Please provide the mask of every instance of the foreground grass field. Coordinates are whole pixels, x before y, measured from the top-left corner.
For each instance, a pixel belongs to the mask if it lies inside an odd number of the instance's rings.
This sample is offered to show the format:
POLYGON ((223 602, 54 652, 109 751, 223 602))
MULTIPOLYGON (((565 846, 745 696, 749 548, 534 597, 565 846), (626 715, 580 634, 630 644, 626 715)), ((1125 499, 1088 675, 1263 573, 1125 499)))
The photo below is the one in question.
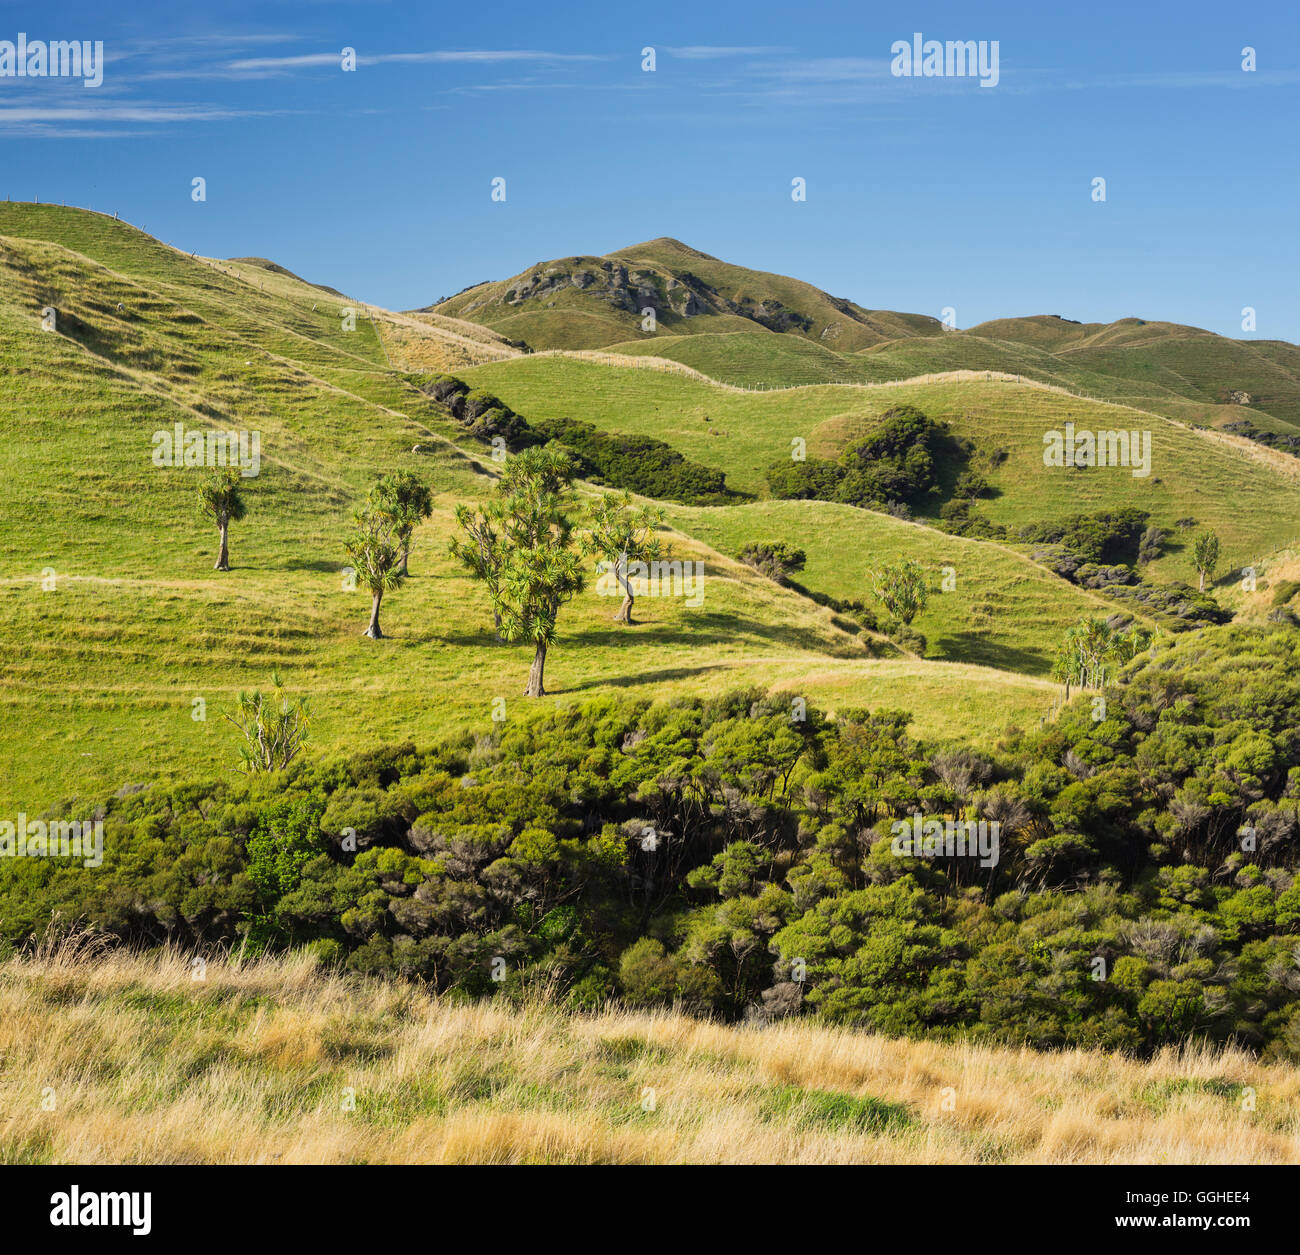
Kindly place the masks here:
POLYGON ((364 982, 319 972, 305 957, 195 966, 178 953, 104 953, 67 945, 48 954, 0 964, 0 1163, 890 1163, 1300 1163, 1300 1070, 1230 1051, 1170 1050, 1147 1062, 1077 1050, 1055 1054, 971 1045, 898 1041, 794 1021, 761 1028, 731 1027, 666 1013, 567 1014, 537 998, 521 1009, 501 1000, 477 1003, 442 1002, 411 985, 364 982))

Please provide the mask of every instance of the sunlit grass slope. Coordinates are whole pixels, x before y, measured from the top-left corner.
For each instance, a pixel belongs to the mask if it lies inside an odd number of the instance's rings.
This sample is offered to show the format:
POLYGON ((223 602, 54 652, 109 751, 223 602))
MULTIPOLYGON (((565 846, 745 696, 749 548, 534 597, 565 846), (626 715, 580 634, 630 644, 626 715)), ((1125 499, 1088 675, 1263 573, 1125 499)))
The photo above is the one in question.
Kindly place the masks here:
MULTIPOLYGON (((832 457, 894 405, 913 404, 975 444, 977 465, 995 455, 1006 459, 985 471, 997 495, 978 504, 979 511, 1008 526, 1050 521, 1078 512, 1134 505, 1150 511, 1152 520, 1176 535, 1177 520, 1189 517, 1221 534, 1224 567, 1244 566, 1300 537, 1300 488, 1294 478, 1225 441, 1162 417, 1012 381, 966 378, 876 386, 822 385, 775 391, 748 391, 725 387, 682 373, 547 354, 480 366, 465 373, 477 386, 489 389, 525 416, 577 418, 608 429, 657 436, 697 461, 724 469, 733 488, 763 494, 765 468, 791 455, 794 440, 804 439, 809 455, 832 457), (1066 422, 1094 431, 1120 429, 1152 432, 1152 467, 1148 478, 1134 477, 1129 468, 1053 469, 1043 467, 1043 433, 1063 429, 1066 422)), ((1194 577, 1188 547, 1181 547, 1152 565, 1153 576, 1188 580, 1194 577)))
POLYGON ((844 505, 809 501, 764 501, 742 506, 722 508, 671 507, 669 517, 677 526, 725 553, 737 555, 748 542, 783 541, 806 552, 807 566, 795 577, 801 585, 839 599, 871 602, 867 573, 874 566, 911 557, 926 569, 932 590, 927 608, 917 618, 913 626, 927 638, 926 656, 971 662, 1031 674, 1048 675, 1061 638, 1081 616, 1114 613, 1114 603, 1064 581, 1015 551, 998 545, 958 538, 925 526, 844 505))
MULTIPOLYGON (((57 208, 5 205, 0 217, 0 356, 12 385, 0 391, 0 471, 11 488, 0 508, 0 711, 6 771, 0 781, 0 813, 37 813, 61 799, 231 767, 234 731, 222 719, 240 690, 264 685, 278 666, 289 688, 314 702, 313 752, 328 753, 392 740, 430 740, 450 726, 490 728, 493 698, 505 697, 509 714, 520 710, 529 651, 493 644, 486 596, 448 558, 455 505, 491 491, 493 466, 446 415, 387 365, 385 348, 366 316, 346 332, 322 289, 250 262, 213 264, 181 254, 108 217, 57 208), (380 473, 400 467, 417 468, 436 492, 436 514, 417 534, 410 582, 385 600, 383 641, 363 640, 368 597, 342 588, 350 511, 380 473), (154 467, 152 434, 174 426, 261 431, 261 473, 245 482, 250 514, 231 528, 232 572, 213 572, 216 533, 195 508, 200 471, 154 467), (57 330, 42 331, 40 310, 56 309, 57 330)), ((954 671, 942 664, 872 657, 863 633, 792 591, 782 590, 688 537, 678 537, 677 556, 705 561, 704 601, 689 607, 682 597, 642 598, 631 630, 613 625, 614 604, 590 590, 564 610, 547 674, 552 702, 584 699, 601 692, 670 693, 771 682, 827 704, 903 705, 923 735, 954 735, 1043 717, 1055 698, 1049 686, 992 671, 961 703, 963 726, 952 729, 954 671)))
POLYGON ((941 330, 938 320, 927 316, 866 309, 791 277, 731 264, 671 238, 661 237, 599 256, 582 255, 537 262, 511 278, 479 284, 429 307, 438 313, 473 320, 538 349, 591 349, 629 340, 782 329, 781 334, 847 354, 900 336, 935 335, 941 330), (657 311, 655 328, 647 332, 642 311, 647 305, 657 311))

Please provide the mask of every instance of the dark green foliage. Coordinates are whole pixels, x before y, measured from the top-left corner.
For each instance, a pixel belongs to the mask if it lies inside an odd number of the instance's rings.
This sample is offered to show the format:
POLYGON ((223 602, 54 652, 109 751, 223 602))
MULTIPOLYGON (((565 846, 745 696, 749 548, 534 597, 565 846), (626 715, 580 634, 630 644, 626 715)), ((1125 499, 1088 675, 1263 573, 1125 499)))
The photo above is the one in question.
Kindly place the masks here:
POLYGON ((964 499, 970 501, 989 494, 989 485, 986 477, 977 471, 965 470, 958 475, 954 485, 954 500, 964 499))
POLYGON ((1273 586, 1273 592, 1271 604, 1275 606, 1284 606, 1290 602, 1300 590, 1300 582, 1292 580, 1282 580, 1273 586))
POLYGON ((1007 530, 1005 526, 994 522, 976 512, 970 499, 954 497, 941 506, 938 526, 955 535, 980 539, 1002 540, 1006 538, 1007 530))
MULTIPOLYGON (((892 504, 921 510, 938 504, 939 471, 946 454, 951 457, 965 456, 948 437, 946 426, 934 422, 914 406, 902 405, 884 412, 877 427, 868 435, 845 447, 837 462, 815 459, 775 463, 765 474, 774 497, 829 500, 865 508, 884 509, 892 504)), ((967 498, 988 487, 968 472, 965 479, 957 477, 967 498)))
POLYGON ((1143 565, 1159 556, 1166 536, 1157 526, 1145 526, 1146 512, 1130 506, 1118 510, 1074 515, 1055 523, 1024 526, 1017 533, 1019 540, 1034 544, 1030 557, 1074 584, 1106 592, 1134 612, 1147 614, 1168 630, 1177 632, 1231 621, 1232 613, 1222 608, 1212 597, 1179 582, 1158 585, 1144 581, 1132 563, 1143 565))
POLYGON ((773 496, 782 499, 810 499, 832 501, 836 500, 836 491, 843 471, 836 463, 822 459, 813 458, 802 461, 785 460, 775 463, 764 473, 773 496))
POLYGON ((1105 585, 1106 594, 1120 601, 1131 609, 1152 616, 1161 626, 1173 631, 1184 631, 1209 625, 1228 623, 1232 618, 1232 612, 1221 607, 1210 594, 1200 592, 1181 581, 1162 585, 1140 582, 1131 586, 1105 585))
POLYGON ((780 584, 786 584, 793 573, 803 570, 807 559, 804 551, 780 542, 752 542, 744 547, 738 555, 739 560, 780 584))
MULTIPOLYGON (((0 859, 0 940, 19 945, 57 919, 79 919, 139 944, 304 946, 354 972, 411 976, 465 995, 515 994, 534 982, 557 980, 580 1007, 610 999, 763 1020, 802 1014, 898 1033, 1147 1051, 1192 1037, 1234 1043, 1278 1057, 1300 1058, 1293 957, 1300 940, 1300 632, 1231 626, 1210 629, 1137 658, 1108 689, 1104 711, 1085 695, 1040 730, 1010 734, 991 755, 927 748, 910 737, 904 712, 843 710, 833 720, 759 691, 662 702, 606 699, 511 720, 488 736, 463 734, 430 749, 397 746, 331 762, 297 759, 285 772, 114 795, 104 800, 104 865, 94 869, 61 859, 0 859), (892 824, 913 815, 999 822, 1001 858, 991 867, 958 855, 895 853, 892 824)), ((808 1124, 870 1128, 907 1120, 905 1110, 829 1092, 806 1099, 808 1124)))
POLYGON ((1166 536, 1165 531, 1154 524, 1147 527, 1144 531, 1139 542, 1137 559, 1139 566, 1159 558, 1166 536))
POLYGON ((1124 507, 1116 510, 1077 514, 1052 523, 1029 525, 1019 529, 1019 539, 1028 543, 1061 544, 1083 561, 1096 564, 1126 562, 1136 559, 1138 545, 1146 528, 1147 512, 1133 507, 1124 507))
POLYGON ((842 452, 839 461, 844 473, 837 489, 837 499, 849 504, 864 505, 897 501, 917 508, 925 504, 937 493, 938 462, 947 429, 912 406, 903 405, 887 411, 872 434, 851 444, 842 452))
POLYGON ((693 463, 669 445, 652 437, 605 432, 587 423, 563 418, 531 421, 531 427, 541 437, 559 442, 574 454, 579 476, 594 482, 660 499, 695 505, 727 504, 744 498, 726 487, 725 473, 693 463))
POLYGON ((692 505, 728 504, 748 498, 727 488, 723 472, 694 463, 666 443, 651 437, 606 432, 590 424, 567 418, 526 420, 494 395, 468 386, 453 375, 439 375, 424 383, 421 389, 444 405, 478 440, 502 439, 512 452, 555 440, 570 454, 577 478, 659 499, 692 505))
POLYGON ((1280 450, 1295 456, 1300 456, 1300 436, 1293 433, 1279 433, 1260 429, 1248 420, 1237 420, 1224 425, 1222 430, 1243 437, 1272 448, 1280 450))
POLYGON ((307 865, 327 847, 320 823, 325 803, 319 791, 308 795, 294 794, 283 797, 267 807, 246 839, 247 876, 258 896, 259 911, 251 917, 248 938, 254 948, 259 949, 271 941, 292 941, 296 922, 292 912, 280 915, 280 902, 300 887, 307 865))
POLYGON ((1122 564, 1109 564, 1081 563, 1073 574, 1074 582, 1085 588, 1096 589, 1104 589, 1117 585, 1135 584, 1140 579, 1132 567, 1122 564))

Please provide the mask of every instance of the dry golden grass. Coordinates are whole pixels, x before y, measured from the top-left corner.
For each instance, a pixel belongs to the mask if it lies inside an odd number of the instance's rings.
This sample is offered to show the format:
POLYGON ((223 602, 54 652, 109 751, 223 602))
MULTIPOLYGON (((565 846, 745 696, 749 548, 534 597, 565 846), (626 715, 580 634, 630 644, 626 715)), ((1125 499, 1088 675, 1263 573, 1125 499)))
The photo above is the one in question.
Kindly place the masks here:
POLYGON ((492 333, 473 324, 431 314, 403 315, 369 306, 366 310, 374 315, 374 325, 390 364, 405 371, 419 372, 426 371, 447 372, 522 355, 520 351, 507 345, 492 333))
POLYGON ((762 1028, 731 1027, 669 1013, 568 1015, 538 1000, 520 1009, 504 1001, 467 1003, 435 998, 411 985, 357 980, 319 972, 306 957, 208 964, 200 980, 183 954, 106 952, 77 944, 0 965, 0 1162, 151 1163, 157 1162, 972 1163, 1300 1163, 1300 1070, 1229 1051, 1171 1050, 1148 1062, 1079 1051, 1058 1053, 891 1040, 798 1021, 762 1028))

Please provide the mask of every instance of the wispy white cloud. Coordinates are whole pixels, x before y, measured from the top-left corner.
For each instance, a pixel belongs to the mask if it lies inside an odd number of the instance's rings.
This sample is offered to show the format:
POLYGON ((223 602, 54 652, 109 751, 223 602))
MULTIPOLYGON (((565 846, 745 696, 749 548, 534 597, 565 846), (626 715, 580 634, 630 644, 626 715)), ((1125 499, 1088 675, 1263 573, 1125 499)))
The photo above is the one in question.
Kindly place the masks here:
POLYGON ((0 106, 0 133, 56 136, 63 138, 83 138, 88 134, 84 127, 69 124, 92 123, 101 127, 122 124, 158 126, 176 123, 212 122, 268 115, 268 111, 255 111, 204 106, 145 104, 108 103, 101 105, 75 106, 44 105, 0 106))
POLYGON ((144 137, 156 133, 143 130, 119 129, 99 129, 61 126, 39 123, 26 123, 0 129, 5 139, 26 139, 53 140, 59 139, 80 140, 94 140, 144 137))
POLYGON ((214 46, 229 49, 254 46, 290 43, 300 39, 301 35, 281 33, 209 32, 205 33, 154 39, 137 39, 127 44, 127 51, 133 54, 160 55, 179 55, 190 49, 205 50, 214 46))
POLYGON ((891 78, 889 58, 835 57, 792 60, 763 67, 763 73, 782 79, 792 81, 838 82, 891 78))
POLYGON ((553 90, 568 91, 613 92, 653 92, 653 86, 641 81, 590 83, 560 82, 546 82, 535 80, 495 83, 481 83, 458 85, 442 89, 441 94, 458 95, 502 91, 553 90))
POLYGON ((738 57, 772 55, 788 52, 789 48, 765 46, 743 46, 690 45, 686 46, 665 46, 664 51, 676 58, 692 60, 705 60, 738 57))
MULTIPOLYGON (((357 65, 374 65, 412 63, 417 64, 452 64, 456 63, 485 64, 520 62, 546 63, 590 62, 607 59, 593 54, 562 53, 540 50, 433 50, 409 53, 357 54, 357 65)), ((297 69, 340 65, 342 51, 281 57, 246 58, 230 62, 226 68, 237 72, 290 72, 297 69)))
MULTIPOLYGON (((1300 70, 1285 70, 1265 71, 1218 70, 1214 71, 1172 71, 1102 74, 1095 77, 1054 82, 1047 85, 1070 89, 1129 88, 1190 89, 1222 88, 1235 89, 1249 89, 1254 87, 1287 86, 1300 83, 1300 70)), ((1047 76, 1051 72, 1039 72, 1047 76)))
POLYGON ((235 71, 290 70, 320 66, 337 66, 341 64, 342 57, 340 52, 307 54, 285 57, 263 58, 252 58, 232 61, 224 67, 235 71))

